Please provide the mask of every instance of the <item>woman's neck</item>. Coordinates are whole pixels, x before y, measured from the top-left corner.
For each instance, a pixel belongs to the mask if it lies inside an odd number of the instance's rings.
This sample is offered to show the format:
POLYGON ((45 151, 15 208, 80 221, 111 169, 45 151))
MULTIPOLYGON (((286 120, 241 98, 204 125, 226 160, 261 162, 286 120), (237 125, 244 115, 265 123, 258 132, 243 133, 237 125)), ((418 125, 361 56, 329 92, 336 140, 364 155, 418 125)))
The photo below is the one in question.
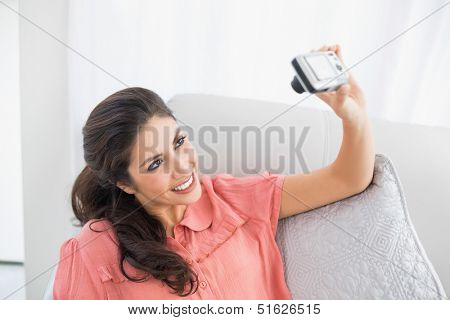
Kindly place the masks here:
POLYGON ((156 215, 157 217, 162 223, 165 227, 167 236, 174 237, 174 226, 181 222, 184 216, 187 206, 188 205, 174 205, 164 210, 152 210, 152 215, 156 215))

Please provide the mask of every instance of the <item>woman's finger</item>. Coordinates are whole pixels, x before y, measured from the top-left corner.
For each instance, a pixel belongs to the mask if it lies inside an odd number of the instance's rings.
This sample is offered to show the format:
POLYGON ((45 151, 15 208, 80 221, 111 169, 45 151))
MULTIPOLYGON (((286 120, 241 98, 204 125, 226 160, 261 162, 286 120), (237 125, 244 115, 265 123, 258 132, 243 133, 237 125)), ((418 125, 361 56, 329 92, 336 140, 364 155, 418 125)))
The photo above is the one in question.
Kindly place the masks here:
MULTIPOLYGON (((347 70, 347 66, 345 62, 344 61, 342 53, 342 49, 340 45, 338 44, 336 44, 336 48, 335 53, 337 55, 341 62, 345 70, 346 68, 347 70)), ((356 83, 352 74, 349 69, 345 72, 348 74, 349 78, 349 83, 353 85, 357 84, 356 83)))
POLYGON ((325 102, 325 103, 330 104, 332 103, 333 99, 333 95, 327 92, 320 92, 315 94, 317 95, 316 96, 325 102))
POLYGON ((335 51, 337 56, 342 59, 342 50, 340 45, 338 44, 336 44, 336 49, 335 51))
POLYGON ((335 46, 335 50, 334 51, 336 55, 337 55, 341 62, 344 67, 346 68, 346 65, 342 56, 342 51, 340 45, 336 44, 335 46))

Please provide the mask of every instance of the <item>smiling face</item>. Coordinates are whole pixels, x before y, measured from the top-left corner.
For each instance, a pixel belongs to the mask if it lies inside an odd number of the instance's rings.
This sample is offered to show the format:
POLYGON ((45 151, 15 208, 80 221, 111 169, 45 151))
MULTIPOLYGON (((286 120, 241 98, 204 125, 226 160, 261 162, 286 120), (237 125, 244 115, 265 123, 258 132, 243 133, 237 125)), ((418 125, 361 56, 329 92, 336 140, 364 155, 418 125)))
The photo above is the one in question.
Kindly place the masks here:
POLYGON ((170 117, 163 117, 153 116, 139 131, 132 150, 128 171, 134 183, 134 187, 117 184, 127 193, 134 194, 137 200, 152 214, 167 211, 175 213, 174 207, 182 206, 197 201, 201 195, 201 187, 199 181, 197 156, 194 148, 189 141, 186 133, 179 128, 175 120, 170 117), (181 185, 188 188, 181 191, 173 191, 175 187, 181 185))

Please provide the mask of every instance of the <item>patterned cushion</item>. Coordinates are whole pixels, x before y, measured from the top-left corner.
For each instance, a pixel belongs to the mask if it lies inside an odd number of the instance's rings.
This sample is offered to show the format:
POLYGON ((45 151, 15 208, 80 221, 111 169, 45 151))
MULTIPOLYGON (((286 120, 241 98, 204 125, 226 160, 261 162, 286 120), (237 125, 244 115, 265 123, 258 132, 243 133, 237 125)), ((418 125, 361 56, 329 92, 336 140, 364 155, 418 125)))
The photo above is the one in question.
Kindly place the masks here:
POLYGON ((391 160, 382 154, 376 154, 374 179, 371 184, 362 192, 353 196, 279 221, 276 240, 283 257, 286 281, 294 299, 447 299, 443 287, 418 238, 409 216, 402 187, 391 160))

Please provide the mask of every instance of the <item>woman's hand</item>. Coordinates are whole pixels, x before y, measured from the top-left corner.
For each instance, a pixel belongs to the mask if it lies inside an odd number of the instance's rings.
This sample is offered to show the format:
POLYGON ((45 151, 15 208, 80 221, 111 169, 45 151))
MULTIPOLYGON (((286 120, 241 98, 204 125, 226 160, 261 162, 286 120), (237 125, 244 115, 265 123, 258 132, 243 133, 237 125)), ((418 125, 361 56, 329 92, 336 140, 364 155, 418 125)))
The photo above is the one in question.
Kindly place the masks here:
MULTIPOLYGON (((338 91, 328 92, 323 92, 315 93, 319 98, 329 105, 342 120, 348 122, 357 122, 361 115, 365 113, 366 109, 366 104, 364 95, 350 71, 346 71, 349 76, 348 83, 339 87, 338 91)), ((330 46, 322 46, 318 51, 334 51, 340 60, 345 69, 348 69, 343 60, 340 46, 337 44, 330 46)))

